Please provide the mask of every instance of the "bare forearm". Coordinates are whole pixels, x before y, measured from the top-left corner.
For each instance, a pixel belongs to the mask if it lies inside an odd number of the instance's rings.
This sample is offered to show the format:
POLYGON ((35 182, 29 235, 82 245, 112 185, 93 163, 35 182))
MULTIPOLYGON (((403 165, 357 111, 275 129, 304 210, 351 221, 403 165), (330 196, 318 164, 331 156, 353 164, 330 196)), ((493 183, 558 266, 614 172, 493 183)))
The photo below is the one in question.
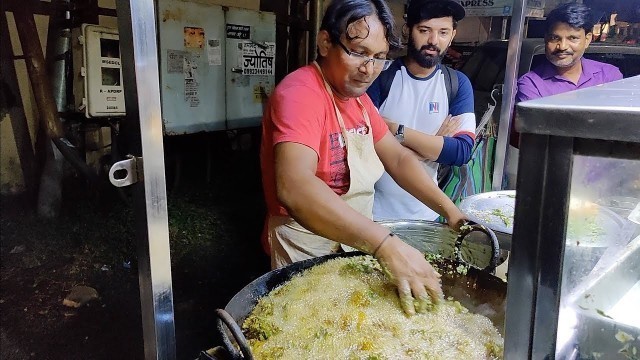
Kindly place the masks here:
POLYGON ((282 179, 282 183, 277 186, 281 189, 278 193, 279 199, 292 217, 303 226, 316 234, 361 250, 370 254, 389 232, 386 228, 376 224, 370 219, 358 213, 329 188, 323 181, 314 176, 308 177, 301 176, 297 177, 292 176, 287 179, 282 179))
MULTIPOLYGON (((404 129, 404 141, 402 145, 410 149, 417 154, 419 158, 434 161, 439 157, 443 147, 443 137, 441 136, 429 135, 413 129, 406 127, 404 129)), ((396 134, 398 128, 398 124, 388 119, 385 120, 392 134, 396 134)))
POLYGON ((405 128, 405 140, 403 143, 404 146, 409 148, 418 154, 423 158, 432 161, 438 159, 443 147, 443 137, 425 134, 416 130, 405 128))

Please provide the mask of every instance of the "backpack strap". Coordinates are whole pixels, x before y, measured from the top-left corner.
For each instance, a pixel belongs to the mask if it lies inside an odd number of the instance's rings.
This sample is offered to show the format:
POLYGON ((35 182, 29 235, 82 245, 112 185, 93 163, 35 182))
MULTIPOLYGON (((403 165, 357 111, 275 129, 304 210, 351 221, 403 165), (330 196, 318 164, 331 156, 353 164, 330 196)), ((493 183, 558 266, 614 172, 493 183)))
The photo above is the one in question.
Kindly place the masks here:
MULTIPOLYGON (((394 61, 391 66, 380 74, 378 80, 380 83, 380 100, 379 104, 382 105, 388 96, 394 78, 396 73, 401 67, 402 63, 399 61, 394 61)), ((449 104, 450 106, 457 95, 459 85, 457 72, 445 65, 440 65, 444 78, 449 104)))
POLYGON ((445 65, 441 65, 442 72, 444 76, 445 84, 449 102, 450 107, 454 99, 455 99, 457 95, 459 85, 457 72, 445 65))
POLYGON ((397 71, 401 68, 402 63, 398 60, 395 60, 388 69, 384 71, 379 75, 378 80, 380 83, 380 98, 379 105, 383 104, 388 96, 392 83, 397 71))

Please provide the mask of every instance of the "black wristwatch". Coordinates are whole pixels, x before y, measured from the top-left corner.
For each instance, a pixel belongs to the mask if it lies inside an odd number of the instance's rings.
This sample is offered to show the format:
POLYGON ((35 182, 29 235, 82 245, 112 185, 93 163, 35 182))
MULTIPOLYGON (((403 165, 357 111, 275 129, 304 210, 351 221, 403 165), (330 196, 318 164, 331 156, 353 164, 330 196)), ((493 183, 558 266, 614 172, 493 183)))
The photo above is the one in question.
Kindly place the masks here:
POLYGON ((400 124, 397 129, 395 136, 399 143, 403 143, 405 139, 404 132, 404 125, 400 124))

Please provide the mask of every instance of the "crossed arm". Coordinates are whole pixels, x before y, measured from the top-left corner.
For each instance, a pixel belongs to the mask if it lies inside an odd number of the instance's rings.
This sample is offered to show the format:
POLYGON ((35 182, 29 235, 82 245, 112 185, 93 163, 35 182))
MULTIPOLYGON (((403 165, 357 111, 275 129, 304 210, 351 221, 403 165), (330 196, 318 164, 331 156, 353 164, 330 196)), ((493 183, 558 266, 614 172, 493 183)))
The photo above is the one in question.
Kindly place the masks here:
MULTIPOLYGON (((452 165, 460 165, 468 161, 474 141, 466 134, 461 136, 456 135, 461 128, 462 119, 460 115, 456 116, 448 115, 435 135, 428 134, 409 128, 405 127, 405 139, 402 145, 413 151, 419 160, 427 160, 452 165), (450 160, 446 160, 442 158, 443 152, 445 148, 445 136, 449 141, 453 140, 454 149, 458 154, 450 160)), ((396 133, 398 128, 398 123, 386 118, 384 119, 392 133, 396 133)))

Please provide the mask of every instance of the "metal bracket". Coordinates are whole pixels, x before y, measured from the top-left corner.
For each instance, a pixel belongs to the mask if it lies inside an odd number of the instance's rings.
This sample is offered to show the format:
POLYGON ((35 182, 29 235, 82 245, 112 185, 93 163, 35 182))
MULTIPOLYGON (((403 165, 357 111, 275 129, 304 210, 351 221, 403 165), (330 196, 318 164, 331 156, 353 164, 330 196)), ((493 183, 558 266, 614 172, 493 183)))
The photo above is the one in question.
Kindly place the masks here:
POLYGON ((117 187, 122 187, 126 186, 131 185, 139 181, 143 180, 143 157, 136 157, 132 155, 127 155, 128 158, 129 159, 117 162, 110 168, 109 175, 109 179, 112 184, 117 187), (123 178, 115 178, 115 173, 120 170, 124 170, 126 174, 123 178))
POLYGON ((237 68, 233 67, 232 69, 231 67, 231 72, 233 73, 237 73, 241 74, 243 73, 243 69, 239 68, 237 68))

